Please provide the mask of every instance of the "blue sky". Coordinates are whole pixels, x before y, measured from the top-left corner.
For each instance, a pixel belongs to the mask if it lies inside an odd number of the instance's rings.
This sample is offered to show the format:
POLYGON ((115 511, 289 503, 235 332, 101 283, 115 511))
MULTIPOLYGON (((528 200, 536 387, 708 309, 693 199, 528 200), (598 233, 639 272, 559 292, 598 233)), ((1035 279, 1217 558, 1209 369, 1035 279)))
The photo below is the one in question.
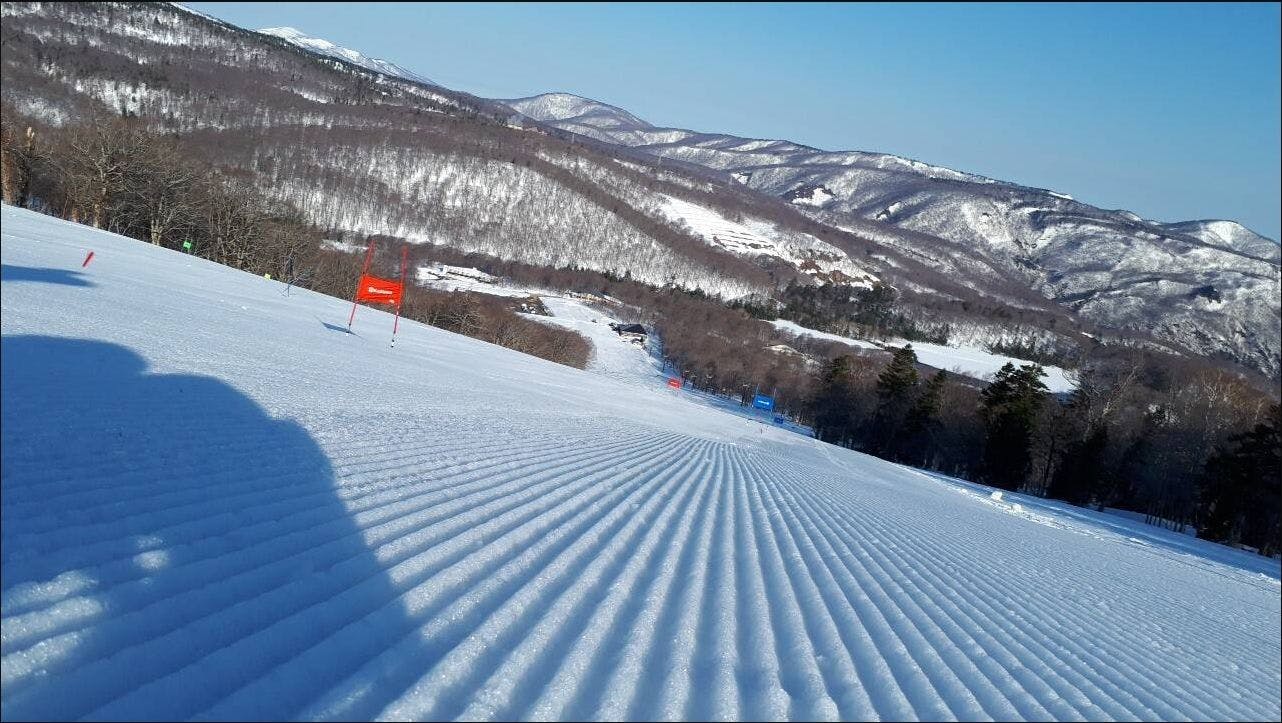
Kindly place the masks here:
POLYGON ((623 107, 651 123, 762 138, 783 138, 826 149, 880 151, 1061 192, 1105 208, 1125 208, 1161 221, 1232 218, 1273 239, 1280 238, 1281 150, 1279 4, 1065 5, 611 4, 344 4, 195 2, 188 6, 247 28, 287 25, 408 68, 453 88, 488 97, 518 97, 553 91, 571 92, 623 107))

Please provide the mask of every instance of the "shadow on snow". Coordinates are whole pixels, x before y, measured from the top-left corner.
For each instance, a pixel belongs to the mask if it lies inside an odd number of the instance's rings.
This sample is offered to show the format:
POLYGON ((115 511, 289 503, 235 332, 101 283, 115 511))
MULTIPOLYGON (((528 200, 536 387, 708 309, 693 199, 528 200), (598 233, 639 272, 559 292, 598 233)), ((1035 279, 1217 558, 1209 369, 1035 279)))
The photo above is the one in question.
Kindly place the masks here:
POLYGON ((333 331, 355 336, 357 334, 344 325, 334 324, 327 322, 321 321, 321 324, 327 329, 333 331))
POLYGON ((50 268, 16 266, 4 264, 0 266, 0 281, 7 282, 29 282, 59 284, 71 286, 90 287, 96 285, 84 277, 82 273, 78 271, 50 268))
POLYGON ((126 347, 102 342, 32 336, 3 338, 2 484, 3 596, 5 680, 2 708, 4 720, 47 718, 180 719, 206 712, 214 717, 289 719, 353 670, 338 630, 358 620, 377 629, 405 629, 404 608, 336 490, 334 473, 324 452, 299 424, 272 417, 233 387, 211 377, 148 373, 144 359, 126 347), (318 645, 327 655, 302 655, 318 645), (36 661, 24 675, 24 657, 36 661))

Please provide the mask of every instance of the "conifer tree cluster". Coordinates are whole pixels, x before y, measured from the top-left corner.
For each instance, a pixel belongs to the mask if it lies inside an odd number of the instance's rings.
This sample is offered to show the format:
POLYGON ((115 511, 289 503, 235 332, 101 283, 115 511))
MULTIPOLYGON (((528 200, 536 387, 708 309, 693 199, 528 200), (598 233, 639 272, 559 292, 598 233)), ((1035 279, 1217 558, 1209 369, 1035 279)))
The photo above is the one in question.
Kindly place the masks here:
POLYGON ((854 358, 848 355, 841 355, 829 361, 821 376, 812 406, 816 436, 821 440, 843 446, 849 446, 853 436, 854 409, 856 398, 854 383, 854 358))
POLYGON ((1201 537, 1274 554, 1282 551, 1282 443, 1279 407, 1275 402, 1262 415, 1260 403, 1225 375, 1202 372, 1166 379, 1132 359, 1101 361, 1081 371, 1071 396, 1051 395, 1042 379, 1046 374, 1040 365, 1006 363, 981 391, 941 370, 923 379, 912 345, 904 345, 878 370, 869 371, 866 359, 842 355, 830 361, 814 381, 811 410, 818 438, 894 461, 937 470, 1004 489, 1060 499, 1079 506, 1112 507, 1143 512, 1149 522, 1178 530, 1193 527, 1201 537), (1238 414, 1259 422, 1244 430, 1238 414))
POLYGON ((816 387, 812 403, 817 437, 844 446, 854 446, 887 459, 923 465, 929 458, 935 436, 942 426, 940 412, 949 377, 942 369, 923 383, 917 368, 917 358, 910 344, 894 351, 891 360, 877 376, 875 384, 875 404, 865 419, 859 413, 861 401, 856 382, 856 362, 849 356, 838 357, 829 363, 816 387))
POLYGON ((870 449, 876 454, 893 458, 899 458, 901 431, 909 411, 914 405, 919 379, 916 368, 917 358, 909 344, 894 351, 891 361, 878 377, 876 386, 877 404, 870 432, 872 443, 870 449))
POLYGON ((1046 402, 1047 388, 1040 378, 1046 375, 1040 365, 1030 364, 1017 368, 1009 361, 997 373, 993 382, 981 393, 980 414, 985 430, 985 445, 981 465, 983 480, 995 486, 1010 490, 1018 489, 1024 482, 1031 466, 1033 437, 1035 426, 1046 402))
POLYGON ((1278 501, 1282 494, 1282 437, 1279 432, 1282 422, 1279 406, 1274 404, 1265 419, 1248 432, 1231 437, 1228 445, 1220 447, 1209 461, 1201 483, 1199 501, 1204 515, 1203 536, 1219 541, 1256 547, 1265 555, 1282 551, 1282 517, 1279 513, 1278 501))

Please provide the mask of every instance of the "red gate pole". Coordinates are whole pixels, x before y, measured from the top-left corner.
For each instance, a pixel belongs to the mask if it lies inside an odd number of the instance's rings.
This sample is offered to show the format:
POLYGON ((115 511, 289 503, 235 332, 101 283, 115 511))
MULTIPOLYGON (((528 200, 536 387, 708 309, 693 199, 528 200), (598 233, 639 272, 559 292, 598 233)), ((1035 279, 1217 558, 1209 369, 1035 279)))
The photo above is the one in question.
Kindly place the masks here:
POLYGON ((407 261, 407 246, 403 246, 402 253, 402 268, 400 294, 398 295, 396 313, 391 345, 394 349, 395 340, 399 322, 399 316, 405 288, 407 261))
MULTIPOLYGON (((374 241, 370 240, 368 245, 365 259, 362 271, 362 280, 368 270, 372 255, 374 241)), ((357 303, 356 297, 359 296, 361 280, 359 280, 354 297, 352 309, 347 327, 349 334, 354 319, 357 303)))

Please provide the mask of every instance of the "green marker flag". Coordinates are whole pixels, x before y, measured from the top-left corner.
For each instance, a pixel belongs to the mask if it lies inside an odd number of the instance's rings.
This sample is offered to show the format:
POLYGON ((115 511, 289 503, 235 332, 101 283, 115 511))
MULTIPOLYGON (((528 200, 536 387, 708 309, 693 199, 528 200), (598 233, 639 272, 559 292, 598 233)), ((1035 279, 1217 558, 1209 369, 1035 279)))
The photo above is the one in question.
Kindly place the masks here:
POLYGON ((184 241, 182 246, 184 250, 189 251, 192 247, 192 243, 189 241, 184 241))

